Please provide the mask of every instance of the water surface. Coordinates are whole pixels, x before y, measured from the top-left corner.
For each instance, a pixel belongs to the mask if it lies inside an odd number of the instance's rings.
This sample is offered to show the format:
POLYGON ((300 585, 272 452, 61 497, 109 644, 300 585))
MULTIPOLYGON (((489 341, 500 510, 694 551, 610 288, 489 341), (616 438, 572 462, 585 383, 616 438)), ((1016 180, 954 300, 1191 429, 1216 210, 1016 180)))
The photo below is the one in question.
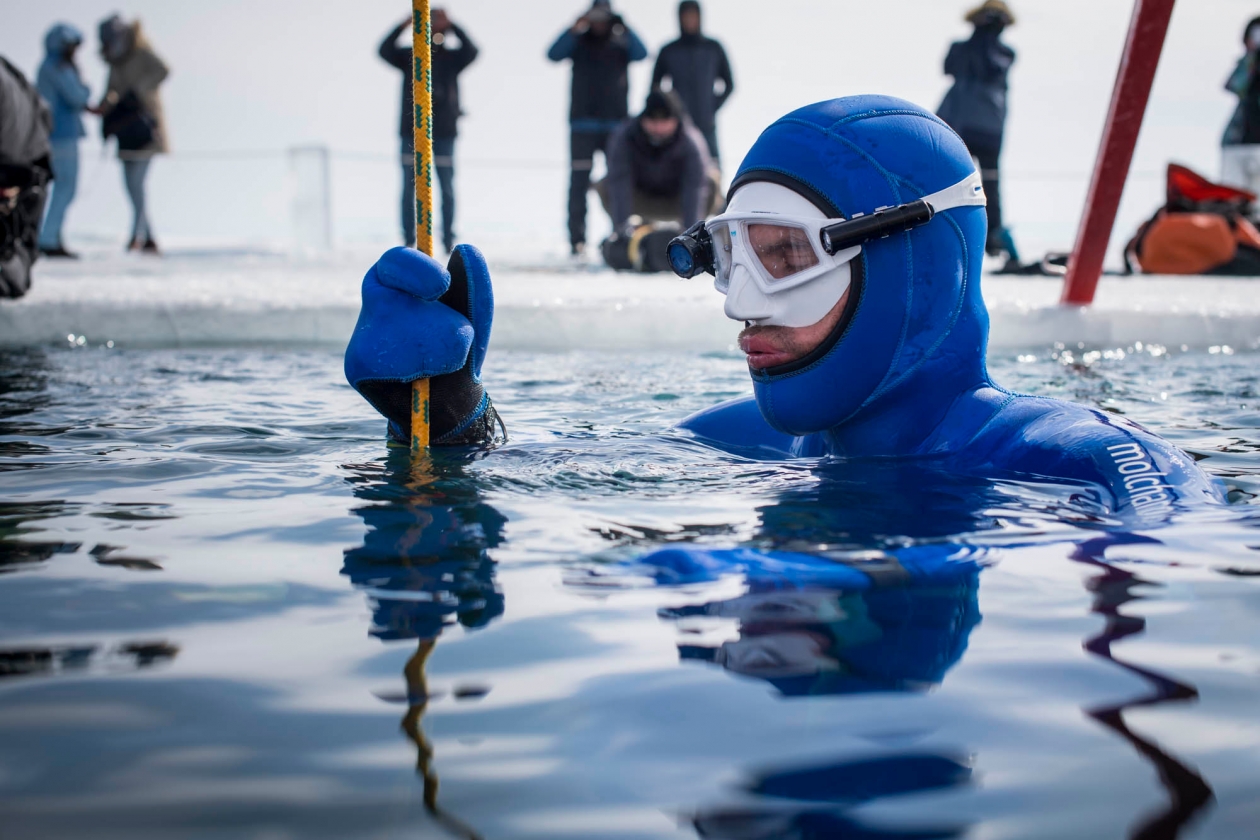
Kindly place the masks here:
POLYGON ((731 355, 491 354, 487 379, 513 440, 492 454, 440 453, 422 470, 383 446, 383 422, 344 384, 336 352, 127 351, 88 347, 0 353, 0 837, 713 837, 1251 837, 1260 823, 1260 557, 1256 556, 1260 385, 1253 355, 1146 347, 1049 349, 990 360, 996 379, 1014 389, 1075 399, 1128 415, 1174 440, 1229 484, 1234 506, 1121 540, 1054 487, 976 482, 912 468, 748 462, 666 433, 684 415, 750 388, 742 361, 731 355), (650 550, 684 542, 726 547, 816 544, 843 551, 957 543, 984 550, 981 563, 934 587, 765 593, 737 575, 685 586, 653 586, 633 564, 650 550))

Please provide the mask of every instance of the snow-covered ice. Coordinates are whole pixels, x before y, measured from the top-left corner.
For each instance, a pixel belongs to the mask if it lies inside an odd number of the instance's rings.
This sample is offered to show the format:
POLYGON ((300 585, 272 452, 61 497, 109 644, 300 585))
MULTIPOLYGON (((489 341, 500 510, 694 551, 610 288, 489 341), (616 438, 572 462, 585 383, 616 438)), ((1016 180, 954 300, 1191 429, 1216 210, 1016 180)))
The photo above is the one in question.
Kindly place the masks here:
MULTIPOLYGON (((303 259, 264 251, 177 251, 162 259, 96 253, 77 263, 40 261, 33 290, 24 300, 0 302, 0 344, 11 346, 58 344, 82 336, 90 345, 113 341, 116 346, 345 345, 358 314, 360 278, 377 255, 366 252, 344 252, 322 258, 303 259)), ((624 274, 564 264, 515 265, 490 259, 496 297, 493 345, 496 349, 549 350, 589 349, 722 351, 732 349, 737 328, 723 316, 720 297, 706 280, 624 274)), ((1094 306, 1084 309, 1059 307, 1060 279, 1016 278, 987 275, 982 282, 991 317, 991 347, 1002 349, 1042 347, 1058 342, 1104 347, 1130 345, 1137 341, 1168 346, 1255 348, 1260 340, 1260 302, 1256 281, 1226 278, 1104 277, 1094 306)))

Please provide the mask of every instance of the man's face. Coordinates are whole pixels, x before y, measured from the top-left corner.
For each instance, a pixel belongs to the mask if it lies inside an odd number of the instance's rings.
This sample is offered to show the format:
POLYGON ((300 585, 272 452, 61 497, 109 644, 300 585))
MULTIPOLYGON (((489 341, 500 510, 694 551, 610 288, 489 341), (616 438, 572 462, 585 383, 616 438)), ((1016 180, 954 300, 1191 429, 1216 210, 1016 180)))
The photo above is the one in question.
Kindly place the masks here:
POLYGON ((643 129, 650 139, 657 143, 662 143, 672 138, 679 128, 679 120, 674 117, 653 117, 643 116, 640 121, 643 129))
POLYGON ((739 334, 738 341, 740 348, 746 354, 749 367, 758 370, 790 363, 801 359, 819 346, 835 328, 839 322, 848 299, 850 291, 846 290, 839 300, 819 322, 805 327, 763 326, 748 326, 739 334))
POLYGON ((431 10, 431 27, 434 32, 441 33, 446 31, 450 25, 450 20, 444 8, 435 8, 431 10))
POLYGON ((701 21, 699 12, 690 8, 683 11, 680 16, 680 23, 683 34, 699 34, 701 21))

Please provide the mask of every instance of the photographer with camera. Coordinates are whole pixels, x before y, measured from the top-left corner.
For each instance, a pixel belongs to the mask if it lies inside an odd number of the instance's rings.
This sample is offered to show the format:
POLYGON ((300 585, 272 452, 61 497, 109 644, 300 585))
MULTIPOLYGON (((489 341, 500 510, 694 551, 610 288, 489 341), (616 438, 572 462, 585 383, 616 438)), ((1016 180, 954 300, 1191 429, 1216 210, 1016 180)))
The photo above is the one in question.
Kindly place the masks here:
POLYGON ((586 204, 594 153, 605 148, 611 134, 628 116, 628 64, 647 58, 647 50, 639 38, 611 8, 608 0, 595 0, 592 6, 561 34, 548 51, 548 59, 556 63, 569 58, 572 62, 570 122, 571 174, 568 204, 571 253, 577 257, 584 252, 586 241, 586 204))

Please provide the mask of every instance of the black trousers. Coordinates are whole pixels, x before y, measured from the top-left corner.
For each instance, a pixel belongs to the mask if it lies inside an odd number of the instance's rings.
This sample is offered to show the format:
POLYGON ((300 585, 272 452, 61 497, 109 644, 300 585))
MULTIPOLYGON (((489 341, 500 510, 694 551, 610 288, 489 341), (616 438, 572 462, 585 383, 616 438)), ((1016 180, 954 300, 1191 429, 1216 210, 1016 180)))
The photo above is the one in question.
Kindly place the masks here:
POLYGON ((1002 141, 1001 135, 996 136, 978 133, 961 132, 960 135, 970 152, 978 161, 980 168, 987 201, 986 211, 990 238, 997 236, 1003 230, 1003 222, 1000 193, 999 163, 1002 141))
POLYGON ((571 170, 568 205, 568 225, 571 244, 586 243, 586 232, 587 192, 589 191, 594 152, 598 151, 603 153, 610 135, 611 131, 571 131, 570 137, 571 155, 571 170))

